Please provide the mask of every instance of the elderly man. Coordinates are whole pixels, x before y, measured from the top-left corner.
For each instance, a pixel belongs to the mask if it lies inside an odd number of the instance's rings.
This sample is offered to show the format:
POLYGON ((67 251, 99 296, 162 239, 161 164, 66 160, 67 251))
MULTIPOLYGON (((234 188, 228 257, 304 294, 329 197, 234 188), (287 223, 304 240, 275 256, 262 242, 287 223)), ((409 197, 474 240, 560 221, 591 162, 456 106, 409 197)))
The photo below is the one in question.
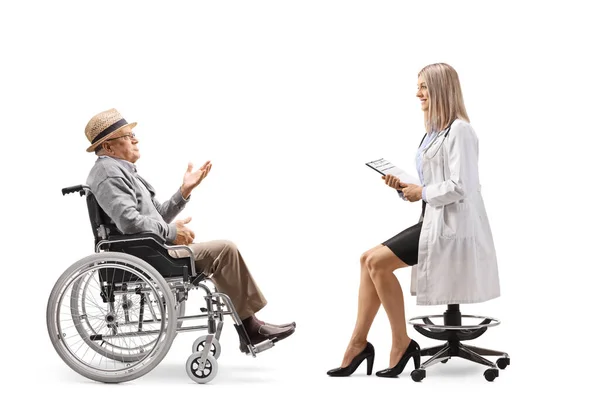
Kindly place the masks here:
MULTIPOLYGON (((151 232, 162 238, 167 244, 186 245, 191 248, 195 256, 195 266, 198 272, 202 272, 211 278, 218 290, 229 296, 253 344, 269 339, 283 339, 295 332, 295 323, 280 325, 268 324, 256 318, 255 314, 266 305, 266 300, 251 275, 239 251, 232 242, 223 240, 194 243, 194 232, 186 226, 190 219, 172 221, 185 206, 190 199, 191 192, 198 186, 211 170, 211 164, 209 160, 199 169, 193 172, 193 164, 189 164, 184 176, 182 185, 170 199, 162 204, 156 199, 153 187, 137 173, 135 163, 139 158, 138 140, 133 132, 136 122, 128 123, 115 108, 96 114, 85 127, 86 138, 91 142, 87 152, 95 152, 98 158, 88 176, 87 183, 100 206, 123 234, 134 234, 144 232, 151 232)), ((183 253, 175 255, 181 257, 183 253)))

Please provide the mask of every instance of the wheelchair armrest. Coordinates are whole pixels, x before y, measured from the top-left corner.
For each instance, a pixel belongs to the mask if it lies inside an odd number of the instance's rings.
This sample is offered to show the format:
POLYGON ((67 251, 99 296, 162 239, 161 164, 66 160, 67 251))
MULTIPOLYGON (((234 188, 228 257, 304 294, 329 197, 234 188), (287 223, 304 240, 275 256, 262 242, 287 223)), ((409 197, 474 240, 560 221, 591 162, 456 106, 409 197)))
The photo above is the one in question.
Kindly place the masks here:
POLYGON ((129 241, 134 242, 144 240, 152 240, 162 247, 167 250, 183 250, 187 252, 192 259, 192 265, 194 261, 194 256, 193 252, 189 246, 183 245, 169 245, 157 235, 149 232, 147 233, 134 234, 126 235, 113 235, 109 236, 106 242, 127 242, 129 241))
POLYGON ((147 232, 136 234, 112 235, 108 236, 106 242, 124 242, 146 240, 153 240, 163 247, 166 245, 164 240, 157 235, 153 233, 147 232))
POLYGON ((183 250, 188 253, 189 263, 192 277, 196 276, 194 253, 189 246, 179 245, 167 245, 163 239, 157 235, 149 232, 144 232, 138 234, 116 235, 110 235, 107 239, 99 241, 96 246, 99 251, 103 246, 113 244, 120 244, 122 247, 125 243, 132 246, 146 241, 150 241, 154 243, 164 250, 167 256, 172 259, 176 257, 171 257, 168 253, 169 250, 183 250))

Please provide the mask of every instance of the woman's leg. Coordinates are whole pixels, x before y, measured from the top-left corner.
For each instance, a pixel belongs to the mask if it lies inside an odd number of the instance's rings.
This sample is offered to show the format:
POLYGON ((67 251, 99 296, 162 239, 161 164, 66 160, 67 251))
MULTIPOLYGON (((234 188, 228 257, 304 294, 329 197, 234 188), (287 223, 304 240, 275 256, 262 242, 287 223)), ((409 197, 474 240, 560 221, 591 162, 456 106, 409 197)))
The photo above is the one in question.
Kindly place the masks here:
POLYGON ((378 299, 381 301, 389 319, 392 332, 392 348, 390 354, 390 368, 396 365, 404 353, 411 340, 408 336, 407 331, 405 313, 403 292, 399 282, 393 272, 397 269, 408 265, 401 260, 386 246, 380 246, 366 256, 365 263, 372 283, 376 290, 378 299))
POLYGON ((353 358, 359 354, 365 348, 367 341, 367 336, 374 319, 379 309, 381 302, 379 298, 375 287, 371 279, 366 262, 370 254, 383 246, 380 245, 367 251, 361 255, 360 262, 360 284, 359 288, 357 317, 354 330, 343 359, 341 367, 347 367, 353 358))

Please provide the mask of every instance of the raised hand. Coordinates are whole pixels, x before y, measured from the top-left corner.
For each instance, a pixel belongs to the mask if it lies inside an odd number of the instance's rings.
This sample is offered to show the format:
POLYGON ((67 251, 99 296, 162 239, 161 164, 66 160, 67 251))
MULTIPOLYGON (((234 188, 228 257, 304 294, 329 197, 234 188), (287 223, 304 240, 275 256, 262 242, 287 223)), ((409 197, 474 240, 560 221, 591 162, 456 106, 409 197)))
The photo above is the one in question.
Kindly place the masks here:
POLYGON ((192 190, 200 184, 210 171, 212 165, 210 161, 206 161, 202 167, 195 171, 193 171, 193 164, 189 161, 187 170, 184 174, 183 183, 181 187, 181 192, 184 198, 188 198, 190 195, 192 190))

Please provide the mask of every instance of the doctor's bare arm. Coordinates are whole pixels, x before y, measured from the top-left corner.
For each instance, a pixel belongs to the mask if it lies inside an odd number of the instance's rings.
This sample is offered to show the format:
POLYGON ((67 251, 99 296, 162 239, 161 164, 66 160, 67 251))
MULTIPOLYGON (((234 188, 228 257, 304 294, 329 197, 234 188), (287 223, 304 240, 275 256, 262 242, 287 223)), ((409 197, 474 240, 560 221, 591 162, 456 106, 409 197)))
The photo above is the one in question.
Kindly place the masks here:
POLYGON ((433 172, 439 177, 438 182, 432 182, 427 185, 426 192, 426 201, 433 206, 440 206, 453 203, 462 199, 478 189, 479 185, 478 162, 478 139, 474 130, 470 124, 461 120, 456 120, 453 124, 449 133, 443 145, 445 151, 440 151, 433 159, 427 162, 433 163, 437 157, 443 157, 448 159, 431 166, 442 170, 433 172))

